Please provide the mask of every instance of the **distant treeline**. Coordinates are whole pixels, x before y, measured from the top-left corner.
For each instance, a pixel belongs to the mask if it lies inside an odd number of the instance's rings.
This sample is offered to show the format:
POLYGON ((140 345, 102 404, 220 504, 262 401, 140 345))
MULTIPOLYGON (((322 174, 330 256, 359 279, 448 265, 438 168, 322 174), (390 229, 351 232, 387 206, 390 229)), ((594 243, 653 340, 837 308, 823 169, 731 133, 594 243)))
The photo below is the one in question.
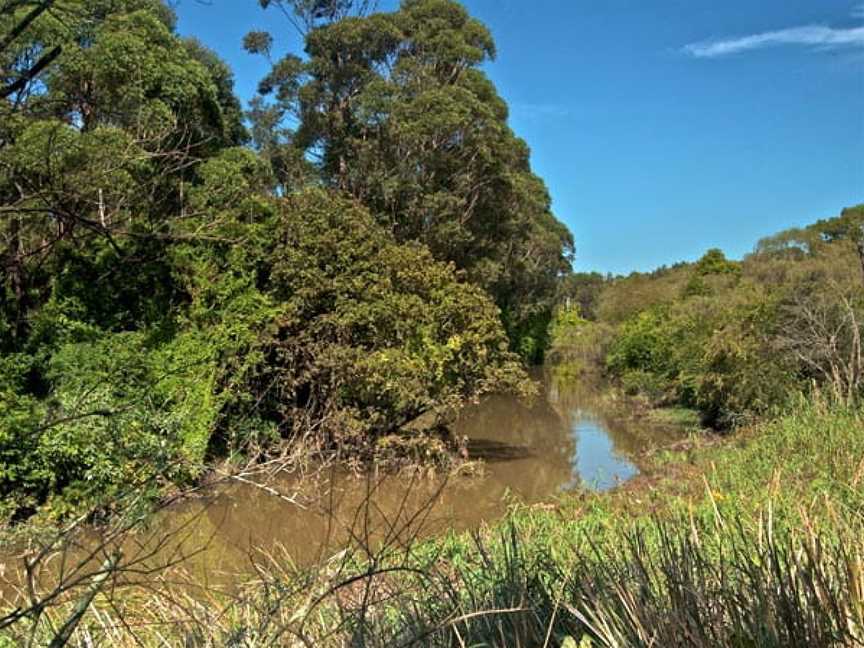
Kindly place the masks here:
POLYGON ((406 0, 396 12, 367 14, 365 2, 261 2, 285 8, 284 37, 304 33, 306 55, 272 58, 273 34, 248 34, 244 46, 272 64, 247 113, 234 93, 231 69, 199 41, 176 34, 174 14, 162 0, 57 0, 37 3, 0 0, 0 457, 0 519, 23 518, 39 510, 58 515, 106 500, 131 487, 142 489, 194 479, 207 458, 255 451, 298 438, 324 451, 373 452, 377 440, 421 419, 426 429, 442 425, 465 403, 491 391, 527 388, 522 364, 542 359, 550 317, 574 249, 571 235, 552 213, 547 189, 530 168, 528 146, 507 127, 508 108, 480 67, 496 53, 490 31, 451 0, 406 0))
POLYGON ((635 273, 623 278, 595 274, 574 274, 562 282, 563 307, 554 326, 557 358, 608 371, 630 393, 644 395, 655 403, 680 404, 701 410, 706 423, 723 429, 785 408, 797 398, 818 390, 831 399, 851 404, 860 398, 864 384, 864 358, 861 340, 864 323, 864 206, 845 209, 839 217, 823 220, 805 228, 789 230, 763 240, 741 262, 728 260, 719 249, 710 250, 696 263, 681 263, 649 273, 635 273))

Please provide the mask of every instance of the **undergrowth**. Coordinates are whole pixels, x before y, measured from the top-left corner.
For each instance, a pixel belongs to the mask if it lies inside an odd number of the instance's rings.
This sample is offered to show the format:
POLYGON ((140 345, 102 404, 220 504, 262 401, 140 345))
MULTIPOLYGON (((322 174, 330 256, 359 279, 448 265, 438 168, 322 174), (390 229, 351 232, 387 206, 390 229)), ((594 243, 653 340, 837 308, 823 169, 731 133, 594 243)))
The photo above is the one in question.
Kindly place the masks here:
MULTIPOLYGON (((864 428, 860 411, 811 403, 791 414, 740 432, 722 443, 672 450, 656 458, 658 479, 609 493, 572 495, 543 506, 514 505, 504 521, 471 533, 452 534, 406 546, 395 543, 373 552, 360 540, 337 558, 312 570, 294 569, 289 561, 271 556, 257 562, 256 570, 232 597, 171 586, 169 576, 146 589, 103 588, 75 632, 70 646, 407 646, 584 647, 667 646, 804 647, 864 645, 864 509, 860 482, 864 474, 864 428)), ((39 614, 37 623, 20 623, 4 630, 12 646, 33 636, 35 646, 46 642, 70 615, 73 600, 39 614)))

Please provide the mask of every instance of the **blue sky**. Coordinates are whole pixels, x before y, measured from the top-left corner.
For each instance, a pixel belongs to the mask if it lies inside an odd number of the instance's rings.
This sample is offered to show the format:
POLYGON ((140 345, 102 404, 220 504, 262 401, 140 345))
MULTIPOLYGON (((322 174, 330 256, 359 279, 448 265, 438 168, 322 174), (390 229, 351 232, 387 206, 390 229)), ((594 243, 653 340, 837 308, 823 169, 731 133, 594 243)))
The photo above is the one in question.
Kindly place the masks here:
MULTIPOLYGON (((493 30, 499 57, 486 70, 510 105, 512 128, 531 145, 533 167, 549 186, 556 214, 571 228, 577 243, 576 269, 623 273, 696 258, 708 247, 719 247, 735 258, 747 253, 761 236, 837 214, 842 207, 864 202, 864 3, 843 0, 467 0, 467 8, 493 30)), ((236 73, 238 94, 247 100, 267 68, 263 62, 244 53, 239 41, 251 28, 271 31, 282 49, 299 49, 299 37, 279 12, 260 10, 255 0, 179 0, 179 32, 198 37, 227 60, 236 73)), ((383 0, 381 8, 393 7, 393 1, 383 0)))

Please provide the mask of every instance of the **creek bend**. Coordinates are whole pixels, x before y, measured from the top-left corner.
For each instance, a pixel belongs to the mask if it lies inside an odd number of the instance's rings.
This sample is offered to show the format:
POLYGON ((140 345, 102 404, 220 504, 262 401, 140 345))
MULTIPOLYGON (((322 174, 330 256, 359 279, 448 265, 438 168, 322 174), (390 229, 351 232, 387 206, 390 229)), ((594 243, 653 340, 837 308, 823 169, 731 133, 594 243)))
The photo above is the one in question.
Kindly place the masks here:
MULTIPOLYGON (((493 396, 466 410, 455 426, 454 433, 468 438, 469 459, 482 459, 481 475, 439 477, 387 475, 360 477, 342 470, 332 470, 302 483, 293 474, 277 475, 262 488, 260 484, 232 482, 205 490, 202 497, 185 500, 160 512, 148 524, 148 530, 125 540, 122 552, 142 569, 158 573, 164 565, 181 563, 186 581, 207 589, 231 590, 249 578, 251 564, 276 556, 300 567, 321 564, 348 545, 406 547, 418 539, 447 532, 470 529, 502 517, 514 501, 531 504, 544 502, 570 490, 608 490, 638 475, 646 452, 678 441, 684 433, 680 427, 655 423, 637 415, 634 404, 606 398, 602 389, 590 382, 556 381, 549 370, 538 370, 535 376, 541 386, 539 396, 529 405, 514 396, 493 396), (273 493, 302 493, 302 507, 273 493)), ((0 562, 0 599, 14 602, 24 580, 20 561, 8 556, 0 562)), ((55 560, 45 565, 38 580, 45 586, 56 581, 55 560)), ((93 545, 85 536, 71 558, 93 545)))
MULTIPOLYGON (((542 391, 530 406, 511 396, 494 396, 467 410, 457 423, 454 432, 468 437, 469 458, 483 460, 482 476, 458 476, 446 478, 387 476, 359 478, 340 471, 331 471, 314 486, 316 497, 304 509, 251 484, 235 483, 219 488, 202 499, 187 501, 162 513, 154 526, 163 533, 175 532, 183 537, 184 551, 196 551, 189 561, 190 571, 221 582, 232 574, 247 573, 251 557, 257 552, 283 551, 296 565, 313 564, 334 555, 352 539, 362 538, 396 545, 448 530, 465 530, 502 517, 511 502, 537 503, 576 489, 607 490, 637 475, 645 452, 681 439, 682 429, 637 418, 631 405, 608 401, 594 384, 555 381, 548 370, 536 373, 542 391)), ((282 494, 303 489, 288 475, 271 485, 282 494)))

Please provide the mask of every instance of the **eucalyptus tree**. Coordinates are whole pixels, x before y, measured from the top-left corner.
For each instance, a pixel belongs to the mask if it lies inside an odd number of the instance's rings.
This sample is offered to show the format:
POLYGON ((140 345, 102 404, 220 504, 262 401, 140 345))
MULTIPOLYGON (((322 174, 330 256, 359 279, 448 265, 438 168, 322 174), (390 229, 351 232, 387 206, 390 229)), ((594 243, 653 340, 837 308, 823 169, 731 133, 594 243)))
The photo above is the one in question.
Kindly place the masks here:
POLYGON ((44 14, 55 4, 57 0, 43 0, 39 2, 28 2, 20 0, 8 0, 0 5, 0 15, 5 17, 0 24, 0 85, 0 100, 4 100, 15 94, 22 94, 27 88, 61 53, 62 47, 58 45, 27 52, 15 51, 14 42, 19 38, 44 14))
MULTIPOLYGON (((4 111, 0 157, 0 252, 5 292, 0 295, 0 311, 5 312, 11 337, 21 339, 27 327, 28 312, 48 300, 59 276, 98 277, 102 286, 118 295, 118 324, 141 315, 143 294, 138 287, 160 255, 158 240, 171 218, 182 215, 185 188, 194 178, 193 167, 215 152, 245 140, 241 108, 233 93, 231 71, 203 46, 176 36, 172 12, 160 0, 58 0, 28 23, 30 2, 17 3, 3 21, 24 26, 8 44, 3 60, 14 69, 34 69, 26 63, 60 47, 63 53, 35 81, 0 103, 4 111), (85 264, 81 274, 61 272, 70 263, 85 264)), ((94 305, 104 302, 93 285, 89 293, 94 305)))
MULTIPOLYGON (((259 93, 269 101, 256 103, 257 115, 282 129, 279 141, 302 152, 304 158, 314 161, 324 183, 361 201, 402 241, 421 241, 437 259, 451 262, 494 296, 513 341, 530 355, 542 335, 560 277, 569 272, 574 243, 568 230, 553 216, 549 194, 542 180, 531 171, 528 146, 508 127, 508 108, 481 67, 495 57, 495 45, 489 30, 452 0, 406 0, 397 12, 345 15, 346 7, 333 14, 324 13, 306 34, 304 59, 291 53, 274 62, 270 73, 260 82, 259 93)), ((250 52, 269 55, 272 37, 258 32, 246 38, 250 52)), ((308 3, 281 3, 305 12, 308 3)))
POLYGON ((260 6, 265 10, 271 7, 279 9, 299 32, 304 35, 319 25, 338 20, 351 15, 365 15, 374 9, 378 4, 377 0, 258 0, 260 6))

